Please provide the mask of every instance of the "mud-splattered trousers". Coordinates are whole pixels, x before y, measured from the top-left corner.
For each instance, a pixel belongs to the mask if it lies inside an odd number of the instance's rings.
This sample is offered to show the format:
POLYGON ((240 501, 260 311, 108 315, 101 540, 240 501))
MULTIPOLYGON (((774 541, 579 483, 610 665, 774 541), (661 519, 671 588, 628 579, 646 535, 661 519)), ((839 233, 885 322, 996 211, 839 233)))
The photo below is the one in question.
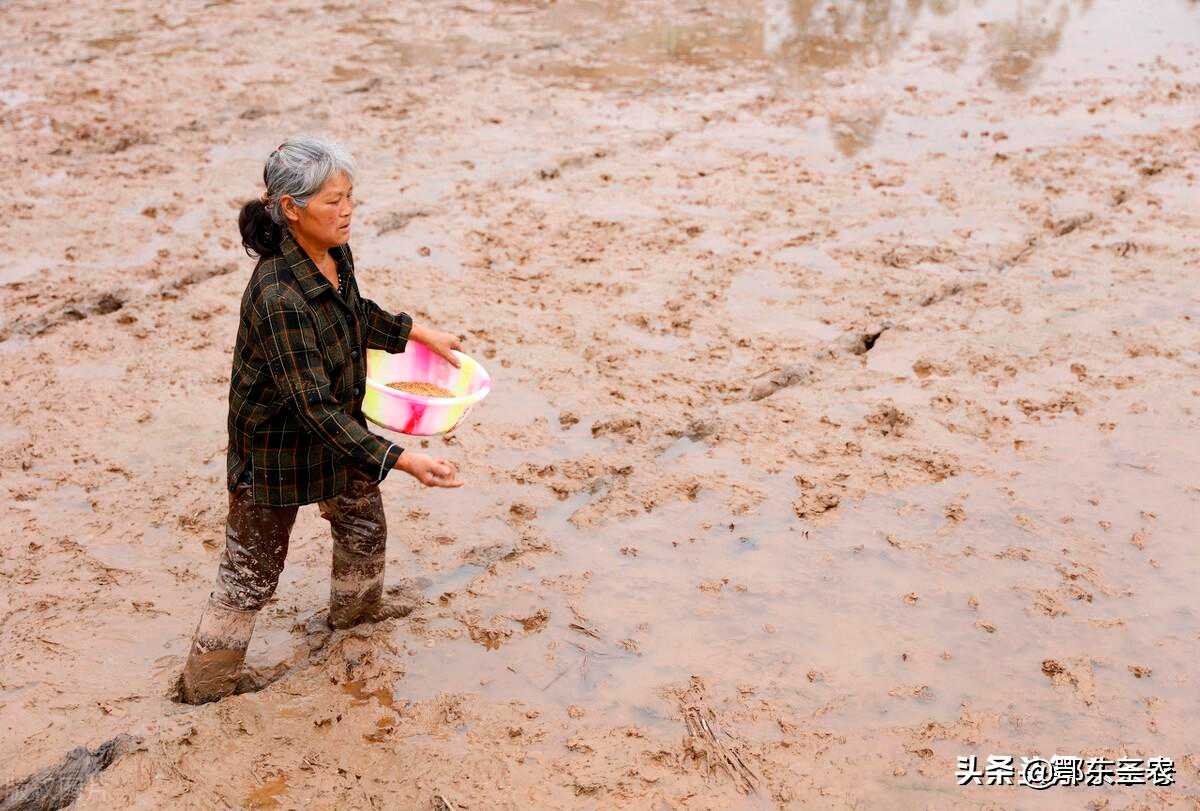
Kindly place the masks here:
MULTIPOLYGON (((333 541, 330 605, 330 623, 336 626, 352 623, 364 609, 378 603, 382 594, 387 527, 380 491, 375 481, 351 472, 349 485, 343 493, 318 503, 321 516, 329 522, 333 541)), ((298 507, 276 507, 254 503, 251 483, 244 477, 229 497, 225 547, 221 557, 213 597, 231 608, 244 611, 258 611, 273 595, 285 563, 290 538, 298 507)))
MULTIPOLYGON (((256 614, 273 595, 285 563, 291 531, 299 508, 295 506, 279 507, 254 503, 249 470, 230 493, 225 547, 220 560, 215 585, 196 632, 181 684, 181 697, 192 704, 213 700, 234 693, 236 681, 252 632, 256 614)), ((386 546, 386 519, 377 482, 354 471, 345 492, 318 503, 320 514, 329 522, 333 541, 330 600, 328 623, 336 629, 374 618, 382 603, 386 546)))

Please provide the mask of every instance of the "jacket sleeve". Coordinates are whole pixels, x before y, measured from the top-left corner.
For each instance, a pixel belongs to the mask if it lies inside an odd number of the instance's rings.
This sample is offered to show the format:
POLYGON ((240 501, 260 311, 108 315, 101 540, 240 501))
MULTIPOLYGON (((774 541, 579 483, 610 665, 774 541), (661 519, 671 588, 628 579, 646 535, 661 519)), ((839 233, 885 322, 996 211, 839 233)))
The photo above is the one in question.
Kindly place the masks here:
POLYGON ((283 295, 266 295, 262 301, 259 340, 267 357, 269 369, 276 387, 304 424, 325 444, 340 454, 349 457, 364 468, 376 473, 376 481, 381 481, 394 466, 404 450, 371 432, 345 412, 334 398, 310 314, 283 295))
POLYGON ((382 309, 371 300, 360 297, 363 309, 364 339, 367 348, 382 349, 390 353, 400 353, 404 351, 412 328, 413 320, 407 313, 394 315, 382 309))

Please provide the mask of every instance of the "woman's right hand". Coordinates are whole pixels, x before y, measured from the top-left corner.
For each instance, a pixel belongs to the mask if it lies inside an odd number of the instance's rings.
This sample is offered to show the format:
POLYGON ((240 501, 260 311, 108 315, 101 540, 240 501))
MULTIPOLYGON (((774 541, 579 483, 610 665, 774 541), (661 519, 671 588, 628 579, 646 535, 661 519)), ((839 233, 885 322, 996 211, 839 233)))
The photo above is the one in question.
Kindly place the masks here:
POLYGON ((424 485, 430 487, 460 487, 464 483, 457 479, 457 465, 448 460, 440 458, 434 458, 425 454, 406 451, 399 456, 395 468, 412 476, 424 485))

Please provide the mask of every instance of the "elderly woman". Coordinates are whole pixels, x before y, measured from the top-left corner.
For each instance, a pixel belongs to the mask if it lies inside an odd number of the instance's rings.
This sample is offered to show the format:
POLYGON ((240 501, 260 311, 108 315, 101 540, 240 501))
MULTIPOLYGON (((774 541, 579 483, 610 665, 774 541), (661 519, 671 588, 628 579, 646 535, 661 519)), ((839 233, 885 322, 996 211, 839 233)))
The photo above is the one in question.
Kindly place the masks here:
POLYGON ((457 487, 456 468, 451 462, 403 449, 369 431, 359 405, 365 392, 366 348, 403 353, 408 340, 418 341, 454 364, 459 341, 453 334, 415 325, 408 314, 391 314, 360 295, 348 242, 353 208, 354 162, 339 146, 311 138, 293 138, 280 145, 267 159, 263 174, 266 192, 241 210, 239 221, 244 247, 258 260, 242 298, 229 395, 227 477, 229 500, 225 545, 212 593, 202 614, 181 679, 181 698, 198 704, 234 693, 257 613, 274 592, 286 558, 290 534, 299 506, 315 502, 330 526, 333 543, 328 625, 339 628, 396 615, 399 609, 384 598, 386 523, 378 485, 392 468, 402 470, 426 486, 457 487))

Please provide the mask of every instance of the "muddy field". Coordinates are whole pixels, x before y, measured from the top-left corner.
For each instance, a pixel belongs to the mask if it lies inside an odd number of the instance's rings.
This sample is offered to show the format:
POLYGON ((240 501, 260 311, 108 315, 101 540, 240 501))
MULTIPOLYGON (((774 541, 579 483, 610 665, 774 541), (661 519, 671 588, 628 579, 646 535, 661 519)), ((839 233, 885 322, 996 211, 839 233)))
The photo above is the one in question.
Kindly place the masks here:
POLYGON ((0 138, 6 199, 0 225, 0 494, 0 784, 58 762, 72 747, 134 737, 82 793, 77 807, 1116 808, 1200 808, 1200 556, 1194 524, 1200 515, 1200 213, 1200 4, 1192 0, 943 0, 278 3, 0 3, 0 138), (382 305, 460 334, 493 374, 495 390, 453 437, 396 441, 455 459, 468 486, 429 492, 397 472, 382 487, 390 522, 389 575, 422 598, 411 617, 326 636, 309 630, 327 600, 330 539, 314 507, 301 510, 278 595, 260 617, 248 661, 283 673, 268 689, 196 709, 167 699, 215 571, 223 531, 226 398, 238 303, 252 265, 237 245, 236 207, 261 192, 262 160, 281 139, 302 131, 341 139, 361 164, 353 244, 362 291, 382 305), (992 756, 1173 757, 1175 784, 1067 788, 956 785, 956 758, 992 756))

